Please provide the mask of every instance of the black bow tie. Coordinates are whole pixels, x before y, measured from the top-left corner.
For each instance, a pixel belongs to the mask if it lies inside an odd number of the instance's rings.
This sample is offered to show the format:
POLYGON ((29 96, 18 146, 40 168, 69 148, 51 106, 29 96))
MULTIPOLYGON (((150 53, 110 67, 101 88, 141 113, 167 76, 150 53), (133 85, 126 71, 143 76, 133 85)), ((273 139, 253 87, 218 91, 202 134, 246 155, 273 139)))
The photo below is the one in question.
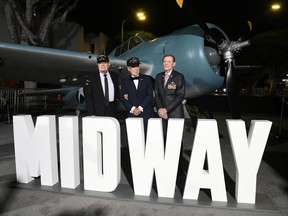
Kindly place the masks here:
POLYGON ((139 75, 138 77, 131 77, 130 75, 130 79, 133 80, 138 80, 139 79, 139 75))

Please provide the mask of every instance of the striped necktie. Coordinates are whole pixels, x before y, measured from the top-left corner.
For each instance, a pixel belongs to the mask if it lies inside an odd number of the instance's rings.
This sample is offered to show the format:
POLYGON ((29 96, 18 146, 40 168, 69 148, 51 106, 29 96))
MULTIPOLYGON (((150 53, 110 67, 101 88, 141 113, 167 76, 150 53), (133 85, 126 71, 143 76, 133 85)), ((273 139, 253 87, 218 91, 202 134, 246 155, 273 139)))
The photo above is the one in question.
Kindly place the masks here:
POLYGON ((164 84, 165 87, 167 83, 167 82, 169 78, 169 74, 167 73, 165 73, 164 84))

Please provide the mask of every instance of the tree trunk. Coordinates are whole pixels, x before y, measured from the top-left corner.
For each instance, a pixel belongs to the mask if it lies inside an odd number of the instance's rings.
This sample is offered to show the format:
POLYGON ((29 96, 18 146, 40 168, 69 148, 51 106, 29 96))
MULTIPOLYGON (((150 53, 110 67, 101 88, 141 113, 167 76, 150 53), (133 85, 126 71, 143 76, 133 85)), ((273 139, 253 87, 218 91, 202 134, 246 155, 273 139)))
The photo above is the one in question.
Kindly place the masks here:
MULTIPOLYGON (((6 18, 8 29, 10 33, 12 43, 18 43, 29 45, 43 46, 47 44, 47 39, 51 29, 54 24, 65 21, 68 13, 77 6, 79 0, 68 0, 64 1, 54 0, 48 0, 44 1, 36 0, 17 1, 13 0, 3 0, 4 6, 4 13, 6 18)), ((24 88, 32 89, 37 87, 37 83, 29 81, 24 81, 24 88)))

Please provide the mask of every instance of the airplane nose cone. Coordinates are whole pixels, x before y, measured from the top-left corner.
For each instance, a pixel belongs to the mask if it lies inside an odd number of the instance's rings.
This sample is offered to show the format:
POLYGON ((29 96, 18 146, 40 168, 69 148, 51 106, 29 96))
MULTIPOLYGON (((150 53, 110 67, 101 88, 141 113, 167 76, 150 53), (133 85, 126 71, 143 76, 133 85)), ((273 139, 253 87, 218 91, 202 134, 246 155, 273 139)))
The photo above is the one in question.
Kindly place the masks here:
POLYGON ((221 57, 218 53, 217 50, 211 47, 205 47, 205 49, 206 57, 208 61, 211 66, 215 66, 219 65, 221 61, 221 57))

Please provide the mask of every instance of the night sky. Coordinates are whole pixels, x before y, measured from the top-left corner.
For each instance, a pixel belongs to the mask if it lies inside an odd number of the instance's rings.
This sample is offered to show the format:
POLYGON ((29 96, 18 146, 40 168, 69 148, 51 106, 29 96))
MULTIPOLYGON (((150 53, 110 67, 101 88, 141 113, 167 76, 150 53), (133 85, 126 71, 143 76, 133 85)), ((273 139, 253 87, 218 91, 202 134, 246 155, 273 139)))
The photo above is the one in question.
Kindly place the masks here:
POLYGON ((205 22, 209 22, 217 25, 225 31, 230 38, 234 40, 241 36, 248 34, 249 30, 247 20, 251 21, 253 25, 253 30, 250 34, 256 34, 263 31, 273 30, 288 27, 288 0, 281 0, 277 2, 283 2, 283 10, 280 12, 271 12, 270 8, 271 0, 183 0, 189 1, 196 13, 192 13, 188 15, 179 8, 175 0, 80 0, 77 8, 71 12, 70 17, 71 18, 84 26, 87 33, 96 32, 102 32, 111 37, 121 33, 121 24, 123 20, 127 20, 124 26, 124 31, 139 30, 143 30, 151 33, 157 36, 162 36, 170 33, 180 28, 195 24, 197 15, 205 22), (143 22, 136 21, 133 17, 137 9, 143 9, 147 15, 147 21, 143 22))

